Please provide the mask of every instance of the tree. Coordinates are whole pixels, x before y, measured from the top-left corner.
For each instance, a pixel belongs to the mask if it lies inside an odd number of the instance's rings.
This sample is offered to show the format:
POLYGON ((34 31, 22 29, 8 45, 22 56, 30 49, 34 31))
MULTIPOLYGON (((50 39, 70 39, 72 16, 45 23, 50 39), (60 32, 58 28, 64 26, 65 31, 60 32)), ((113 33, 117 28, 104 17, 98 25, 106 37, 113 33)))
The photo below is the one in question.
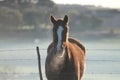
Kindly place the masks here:
POLYGON ((14 4, 15 0, 2 0, 4 1, 0 1, 2 2, 1 5, 12 6, 10 5, 14 4))
POLYGON ((54 4, 54 2, 50 0, 39 0, 37 4, 41 6, 41 5, 44 6, 49 5, 47 6, 52 7, 54 4))
POLYGON ((84 30, 96 29, 101 26, 102 23, 102 20, 94 16, 88 15, 87 14, 80 14, 80 13, 79 14, 75 14, 76 15, 72 14, 72 16, 74 16, 70 22, 70 24, 71 26, 75 26, 75 27, 71 27, 73 31, 82 30, 83 31, 84 30), (75 27, 76 27, 76 28, 75 27))

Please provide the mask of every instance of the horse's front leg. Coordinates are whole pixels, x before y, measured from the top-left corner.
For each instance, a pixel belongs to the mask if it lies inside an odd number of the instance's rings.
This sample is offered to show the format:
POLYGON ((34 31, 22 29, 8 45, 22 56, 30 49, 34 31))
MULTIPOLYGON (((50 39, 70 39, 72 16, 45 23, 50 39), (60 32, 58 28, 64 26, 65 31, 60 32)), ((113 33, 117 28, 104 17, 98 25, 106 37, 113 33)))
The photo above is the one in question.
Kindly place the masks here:
POLYGON ((84 69, 85 65, 84 62, 79 62, 78 59, 75 63, 76 78, 78 78, 75 80, 82 80, 82 78, 84 73, 84 69))
POLYGON ((80 71, 81 73, 80 68, 80 64, 78 62, 77 69, 77 80, 81 80, 81 74, 80 71))
POLYGON ((79 65, 79 70, 80 68, 78 76, 78 80, 82 80, 84 74, 85 68, 85 62, 83 60, 79 65))

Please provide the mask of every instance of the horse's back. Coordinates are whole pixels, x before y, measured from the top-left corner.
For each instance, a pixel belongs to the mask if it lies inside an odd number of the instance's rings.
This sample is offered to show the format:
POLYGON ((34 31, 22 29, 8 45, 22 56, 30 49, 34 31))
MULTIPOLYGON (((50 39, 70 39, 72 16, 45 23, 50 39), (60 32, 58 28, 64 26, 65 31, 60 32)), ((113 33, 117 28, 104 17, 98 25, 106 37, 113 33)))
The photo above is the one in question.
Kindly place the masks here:
POLYGON ((78 40, 74 38, 70 38, 68 39, 71 44, 75 44, 76 45, 83 50, 84 54, 85 52, 85 48, 82 43, 78 40))
MULTIPOLYGON (((69 38, 69 49, 70 49, 70 52, 71 54, 70 54, 73 58, 74 59, 74 64, 75 64, 75 71, 76 71, 76 75, 77 73, 80 74, 80 78, 82 78, 85 69, 85 47, 82 45, 82 43, 76 39, 73 38, 69 38), (79 63, 79 66, 78 66, 78 63, 79 63)), ((80 80, 81 80, 81 79, 80 80)))

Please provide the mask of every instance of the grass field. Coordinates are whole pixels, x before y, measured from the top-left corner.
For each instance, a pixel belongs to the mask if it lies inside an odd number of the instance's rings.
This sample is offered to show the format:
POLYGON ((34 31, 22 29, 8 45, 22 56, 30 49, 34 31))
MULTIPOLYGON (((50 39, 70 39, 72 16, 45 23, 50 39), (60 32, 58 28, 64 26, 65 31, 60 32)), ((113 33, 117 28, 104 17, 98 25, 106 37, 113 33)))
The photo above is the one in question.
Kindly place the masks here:
MULTIPOLYGON (((46 51, 48 44, 52 41, 46 40, 40 40, 39 43, 21 43, 15 44, 8 42, 7 42, 8 44, 3 45, 5 46, 0 46, 1 47, 0 54, 0 80, 39 80, 38 70, 37 63, 37 56, 35 48, 37 46, 39 46, 41 54, 43 78, 46 80, 44 68, 44 66, 46 55, 46 51)), ((104 39, 96 41, 83 41, 85 45, 87 51, 86 52, 86 56, 87 62, 86 60, 87 65, 86 70, 84 77, 84 80, 119 80, 120 78, 120 43, 120 39, 119 38, 115 39, 111 38, 112 39, 108 38, 110 39, 104 39)))

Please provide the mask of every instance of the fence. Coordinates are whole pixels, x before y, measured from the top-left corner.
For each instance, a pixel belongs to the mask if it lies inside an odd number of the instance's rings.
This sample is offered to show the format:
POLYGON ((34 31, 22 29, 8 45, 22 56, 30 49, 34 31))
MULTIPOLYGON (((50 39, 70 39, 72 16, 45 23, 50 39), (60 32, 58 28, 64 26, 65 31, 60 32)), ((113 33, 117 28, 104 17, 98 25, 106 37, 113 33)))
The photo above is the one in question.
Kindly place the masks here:
MULTIPOLYGON (((9 78, 10 80, 10 76, 12 76, 15 78, 12 80, 23 80, 21 79, 25 80, 29 79, 30 80, 35 80, 35 76, 36 78, 36 80, 40 80, 37 78, 39 78, 39 74, 37 70, 35 71, 27 72, 28 71, 24 72, 20 72, 19 73, 20 69, 19 67, 19 71, 14 71, 14 70, 10 72, 11 71, 8 71, 4 70, 6 71, 1 70, 4 66, 2 65, 14 65, 9 69, 13 69, 16 64, 18 64, 17 66, 25 65, 26 66, 25 64, 27 63, 27 66, 32 66, 33 62, 35 62, 34 66, 36 66, 36 70, 37 68, 37 54, 36 49, 12 49, 8 50, 0 50, 0 76, 4 77, 4 76, 9 78), (17 74, 17 79, 16 77, 17 74), (6 75, 8 76, 5 76, 6 75)), ((87 58, 88 67, 91 62, 93 65, 93 62, 95 66, 96 63, 101 63, 99 64, 103 63, 103 62, 108 64, 108 63, 113 66, 113 64, 117 65, 118 70, 120 66, 119 63, 120 65, 120 59, 119 52, 120 54, 120 49, 85 49, 87 50, 87 54, 85 55, 88 55, 87 58), (100 53, 92 54, 92 52, 102 52, 107 53, 106 52, 108 53, 104 55, 109 55, 109 51, 110 53, 111 51, 110 56, 116 55, 115 56, 115 57, 111 59, 112 58, 103 58, 99 59, 98 56, 100 57, 99 55, 103 56, 103 53, 102 54, 100 53), (95 56, 97 56, 97 58, 93 58, 93 54, 95 56), (115 52, 115 54, 113 53, 112 52, 115 52), (117 58, 117 59, 115 58, 116 56, 117 58)), ((109 72, 105 71, 107 72, 101 71, 103 72, 99 71, 97 74, 97 72, 93 72, 91 69, 91 72, 88 68, 88 72, 85 73, 88 75, 98 75, 96 74, 112 75, 110 76, 116 75, 120 76, 120 71, 115 72, 116 70, 112 72, 112 70, 109 72)), ((44 67, 44 63, 46 54, 46 49, 40 49, 41 54, 42 68, 44 67)), ((8 66, 6 67, 5 68, 5 69, 10 67, 8 66)), ((41 74, 45 74, 43 69, 43 73, 41 74)), ((45 75, 42 76, 45 78, 45 75)), ((3 80, 1 79, 6 80, 2 78, 3 79, 0 78, 1 80, 3 80)), ((103 64, 102 67, 104 66, 103 64)), ((22 66, 22 68, 21 71, 23 68, 22 66)), ((96 70, 96 66, 95 68, 96 70)))

